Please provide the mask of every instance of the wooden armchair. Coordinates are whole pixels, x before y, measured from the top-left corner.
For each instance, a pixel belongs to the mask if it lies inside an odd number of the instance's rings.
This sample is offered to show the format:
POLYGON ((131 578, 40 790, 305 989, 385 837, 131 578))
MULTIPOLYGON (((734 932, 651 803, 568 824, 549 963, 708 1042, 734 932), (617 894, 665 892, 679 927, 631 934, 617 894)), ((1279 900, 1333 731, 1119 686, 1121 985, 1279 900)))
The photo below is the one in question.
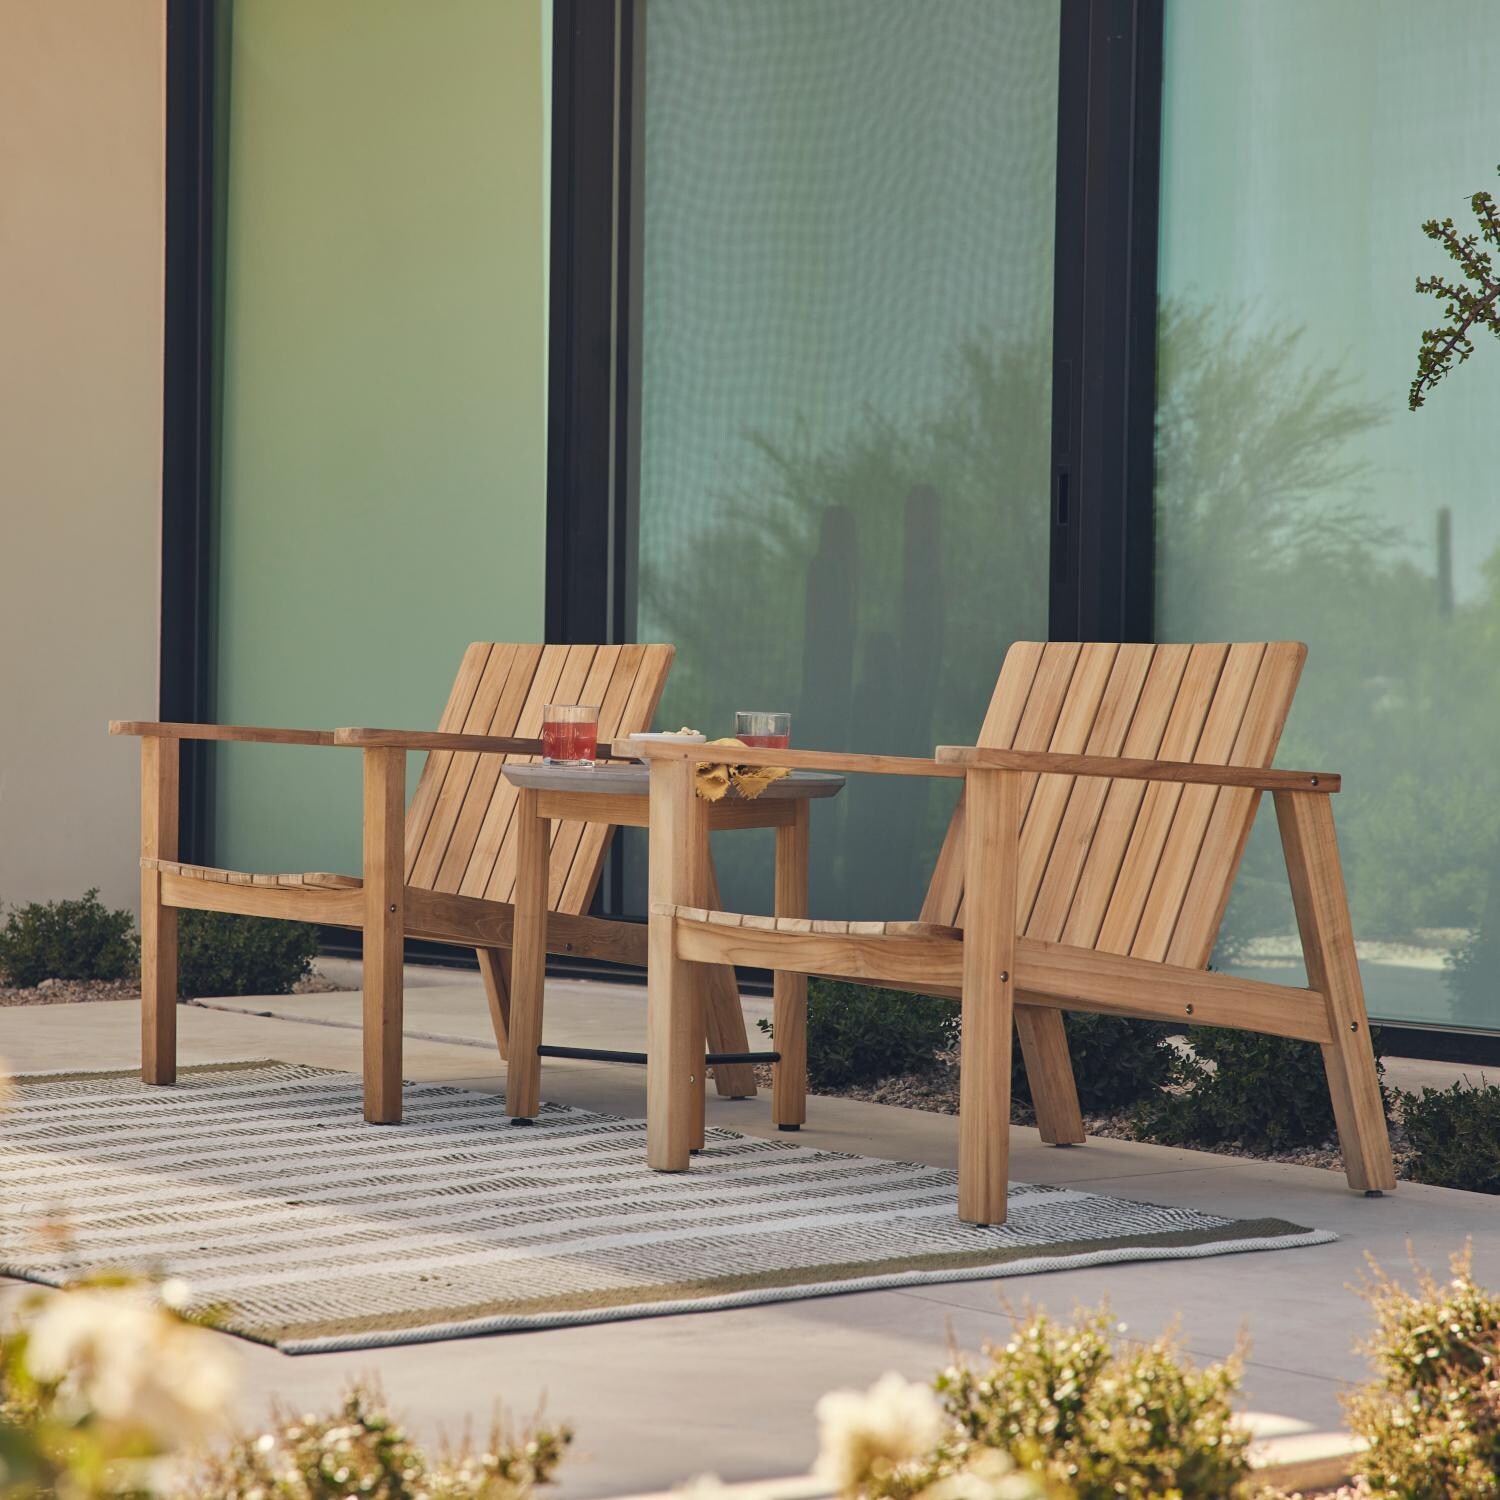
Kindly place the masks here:
MULTIPOLYGON (((516 863, 515 788, 500 772, 507 756, 536 757, 544 703, 599 703, 601 742, 648 729, 674 655, 671 645, 521 645, 477 643, 467 649, 436 733, 357 728, 317 731, 126 721, 111 722, 110 733, 142 738, 141 934, 143 1079, 157 1085, 176 1081, 177 910, 190 908, 311 922, 364 932, 364 1114, 371 1122, 394 1123, 401 1118, 402 952, 406 935, 475 949, 479 960, 501 1057, 506 1057, 512 1021, 509 970, 516 863), (363 876, 324 873, 259 874, 185 864, 177 859, 179 745, 183 739, 348 747, 362 750, 364 773, 363 876), (426 751, 425 766, 409 807, 405 804, 407 752, 426 751)), ((613 829, 600 824, 558 822, 550 851, 548 950, 634 964, 645 961, 646 935, 640 925, 587 917, 613 829)), ((744 1052, 749 1047, 732 972, 720 971, 711 987, 709 1018, 715 1050, 744 1052)), ((739 1096, 756 1092, 752 1068, 721 1069, 720 1090, 739 1096)), ((536 1068, 516 1070, 523 1087, 535 1091, 536 1068)), ((532 1018, 516 1018, 518 1034, 535 1035, 532 1018)))
POLYGON ((1395 1180, 1329 801, 1337 775, 1269 769, 1306 653, 1300 643, 1171 645, 1017 643, 1008 653, 976 747, 941 747, 933 760, 792 750, 737 750, 743 762, 851 772, 963 778, 964 786, 918 922, 837 922, 716 912, 701 898, 705 855, 692 766, 723 751, 658 743, 644 748, 651 764, 650 1165, 683 1171, 701 1134, 702 1029, 694 1025, 694 964, 762 965, 777 972, 773 1106, 778 1124, 799 1124, 805 1113, 805 978, 789 985, 785 976, 828 975, 962 999, 959 1217, 981 1225, 1005 1220, 1012 1026, 1018 1031, 1044 1141, 1075 1144, 1085 1139, 1061 1013, 1072 1010, 1244 1029, 1316 1042, 1321 1047, 1349 1185, 1368 1194, 1392 1190, 1395 1180), (1307 970, 1308 987, 1280 986, 1205 970, 1261 793, 1273 793, 1307 970))

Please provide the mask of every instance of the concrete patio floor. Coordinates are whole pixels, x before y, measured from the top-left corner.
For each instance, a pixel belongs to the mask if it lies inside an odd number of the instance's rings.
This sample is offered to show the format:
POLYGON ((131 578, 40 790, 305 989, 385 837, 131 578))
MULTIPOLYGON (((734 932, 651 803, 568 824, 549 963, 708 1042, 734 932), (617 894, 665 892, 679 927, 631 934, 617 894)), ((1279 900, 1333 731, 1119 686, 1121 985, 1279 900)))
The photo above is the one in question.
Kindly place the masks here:
MULTIPOLYGON (((496 1401, 517 1419, 538 1409, 573 1422, 580 1434, 561 1487, 566 1496, 617 1495, 668 1487, 705 1471, 736 1481, 802 1472, 815 1454, 814 1402, 828 1388, 867 1384, 889 1368, 925 1378, 946 1360, 951 1341, 968 1351, 1007 1335, 1013 1311, 1032 1301, 1062 1315, 1107 1296, 1133 1333, 1149 1336, 1178 1319, 1185 1347, 1202 1360, 1222 1357, 1246 1329, 1252 1342, 1244 1395, 1252 1408, 1284 1417, 1285 1432, 1339 1427, 1338 1391, 1366 1373, 1354 1345, 1370 1328, 1364 1305, 1351 1290, 1369 1253, 1394 1272, 1408 1267, 1408 1252, 1437 1269, 1471 1238, 1479 1278, 1500 1283, 1500 1204, 1490 1197, 1406 1184, 1395 1195, 1372 1201, 1350 1194, 1334 1173, 1109 1139, 1062 1151, 1042 1146, 1033 1130, 1015 1130, 1011 1176, 1247 1217, 1273 1215, 1338 1232, 1338 1243, 1289 1251, 1104 1267, 1018 1278, 875 1292, 754 1308, 343 1354, 291 1357, 235 1340, 243 1365, 242 1416, 256 1422, 273 1394, 297 1406, 329 1405, 354 1375, 377 1375, 397 1411, 423 1436, 485 1428, 496 1401)), ((360 1068, 359 997, 342 993, 220 1001, 180 1010, 180 1055, 184 1063, 265 1057, 352 1070, 360 1068)), ((407 972, 405 1077, 500 1091, 504 1084, 477 975, 411 967, 407 972)), ((137 1059, 138 1007, 117 1002, 0 1010, 0 1054, 15 1072, 133 1065, 137 1059)), ((814 1099, 803 1144, 948 1166, 956 1164, 956 1119, 846 1100, 814 1099)), ((644 1030, 644 990, 630 986, 554 981, 548 984, 548 1041, 638 1049, 644 1030)), ((631 1067, 551 1061, 544 1070, 544 1097, 631 1116, 644 1113, 644 1072, 631 1067)), ((767 1101, 721 1101, 709 1095, 710 1122, 763 1136, 772 1133, 767 1101)), ((1402 1083, 1443 1082, 1453 1069, 1402 1064, 1402 1083)), ((752 1019, 770 1007, 752 999, 745 1003, 752 1019)), ((3 1283, 2 1301, 15 1296, 20 1284, 3 1283)), ((357 983, 357 965, 339 971, 357 983)))

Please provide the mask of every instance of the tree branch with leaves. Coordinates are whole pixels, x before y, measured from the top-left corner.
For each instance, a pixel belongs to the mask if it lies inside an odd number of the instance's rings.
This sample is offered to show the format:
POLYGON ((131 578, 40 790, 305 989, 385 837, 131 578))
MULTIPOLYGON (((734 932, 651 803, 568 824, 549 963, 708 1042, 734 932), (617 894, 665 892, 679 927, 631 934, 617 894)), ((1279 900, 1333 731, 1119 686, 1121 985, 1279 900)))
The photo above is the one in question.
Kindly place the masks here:
POLYGON ((1475 348, 1469 333, 1476 327, 1486 327, 1500 338, 1500 278, 1484 245, 1500 248, 1500 217, 1494 196, 1481 190, 1470 199, 1480 232, 1459 236, 1452 219, 1426 221, 1422 227, 1425 235, 1441 245, 1464 274, 1460 282, 1441 276, 1416 279, 1416 291, 1438 297, 1444 304, 1444 322, 1421 333, 1417 372, 1409 392, 1409 409, 1416 411, 1441 379, 1456 365, 1467 360, 1475 348))

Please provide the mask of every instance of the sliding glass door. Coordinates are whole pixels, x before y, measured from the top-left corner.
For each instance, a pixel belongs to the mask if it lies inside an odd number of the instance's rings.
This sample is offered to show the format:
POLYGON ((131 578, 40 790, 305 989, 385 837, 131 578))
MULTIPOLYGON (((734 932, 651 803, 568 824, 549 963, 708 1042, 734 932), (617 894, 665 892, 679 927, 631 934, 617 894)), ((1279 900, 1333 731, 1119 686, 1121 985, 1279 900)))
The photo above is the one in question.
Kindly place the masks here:
MULTIPOLYGON (((1439 321, 1439 305, 1414 293, 1414 278, 1452 268, 1419 228, 1429 218, 1470 220, 1469 195, 1497 187, 1494 79, 1500 75, 1500 34, 1491 0, 1413 6, 1402 0, 1175 0, 1166 10, 1156 488, 1158 636, 1163 639, 1298 637, 1311 654, 1280 759, 1346 774, 1337 809, 1370 1008, 1375 1017, 1478 1028, 1500 1028, 1500 765, 1493 748, 1500 725, 1500 438, 1500 350, 1483 348, 1415 413, 1406 409, 1421 329, 1439 321)), ((1258 831, 1229 914, 1220 959, 1251 970, 1298 963, 1294 924, 1271 828, 1258 831)))
MULTIPOLYGON (((795 745, 920 754, 974 737, 1007 645, 1047 632, 1049 463, 1059 35, 1058 7, 1033 0, 646 0, 636 8, 633 189, 635 249, 632 533, 637 543, 630 602, 635 640, 674 640, 679 650, 660 721, 730 734, 736 708, 789 709, 795 745)), ((859 783, 815 819, 813 914, 914 917, 951 808, 951 786, 859 783)), ((729 902, 768 910, 769 853, 740 834, 718 851, 729 902)))

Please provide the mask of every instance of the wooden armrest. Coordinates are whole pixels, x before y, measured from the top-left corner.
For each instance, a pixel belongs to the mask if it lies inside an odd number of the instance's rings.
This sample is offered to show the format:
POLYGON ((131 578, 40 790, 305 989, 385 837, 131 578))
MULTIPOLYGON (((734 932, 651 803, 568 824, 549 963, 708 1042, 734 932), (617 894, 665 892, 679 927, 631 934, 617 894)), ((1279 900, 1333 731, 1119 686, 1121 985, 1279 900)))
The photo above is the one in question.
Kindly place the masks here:
POLYGON ((1258 790, 1333 793, 1340 790, 1341 780, 1338 774, 1216 764, 1110 757, 978 747, 939 746, 936 752, 937 761, 945 765, 1028 772, 1249 788, 1258 790))
POLYGON ((810 750, 751 747, 736 748, 704 743, 619 739, 612 744, 615 757, 646 760, 665 759, 683 759, 692 762, 722 763, 728 761, 735 765, 778 766, 794 769, 910 776, 955 777, 964 775, 962 766, 947 766, 926 758, 810 750))
MULTIPOLYGON (((543 752, 541 738, 483 735, 434 731, 411 731, 358 727, 343 727, 333 731, 332 744, 365 749, 386 748, 438 751, 453 751, 540 756, 543 752)), ((614 759, 605 751, 599 755, 600 759, 614 759)))
POLYGON ((334 731, 169 722, 111 720, 108 731, 112 735, 184 740, 235 741, 296 745, 332 745, 336 743, 334 731))

